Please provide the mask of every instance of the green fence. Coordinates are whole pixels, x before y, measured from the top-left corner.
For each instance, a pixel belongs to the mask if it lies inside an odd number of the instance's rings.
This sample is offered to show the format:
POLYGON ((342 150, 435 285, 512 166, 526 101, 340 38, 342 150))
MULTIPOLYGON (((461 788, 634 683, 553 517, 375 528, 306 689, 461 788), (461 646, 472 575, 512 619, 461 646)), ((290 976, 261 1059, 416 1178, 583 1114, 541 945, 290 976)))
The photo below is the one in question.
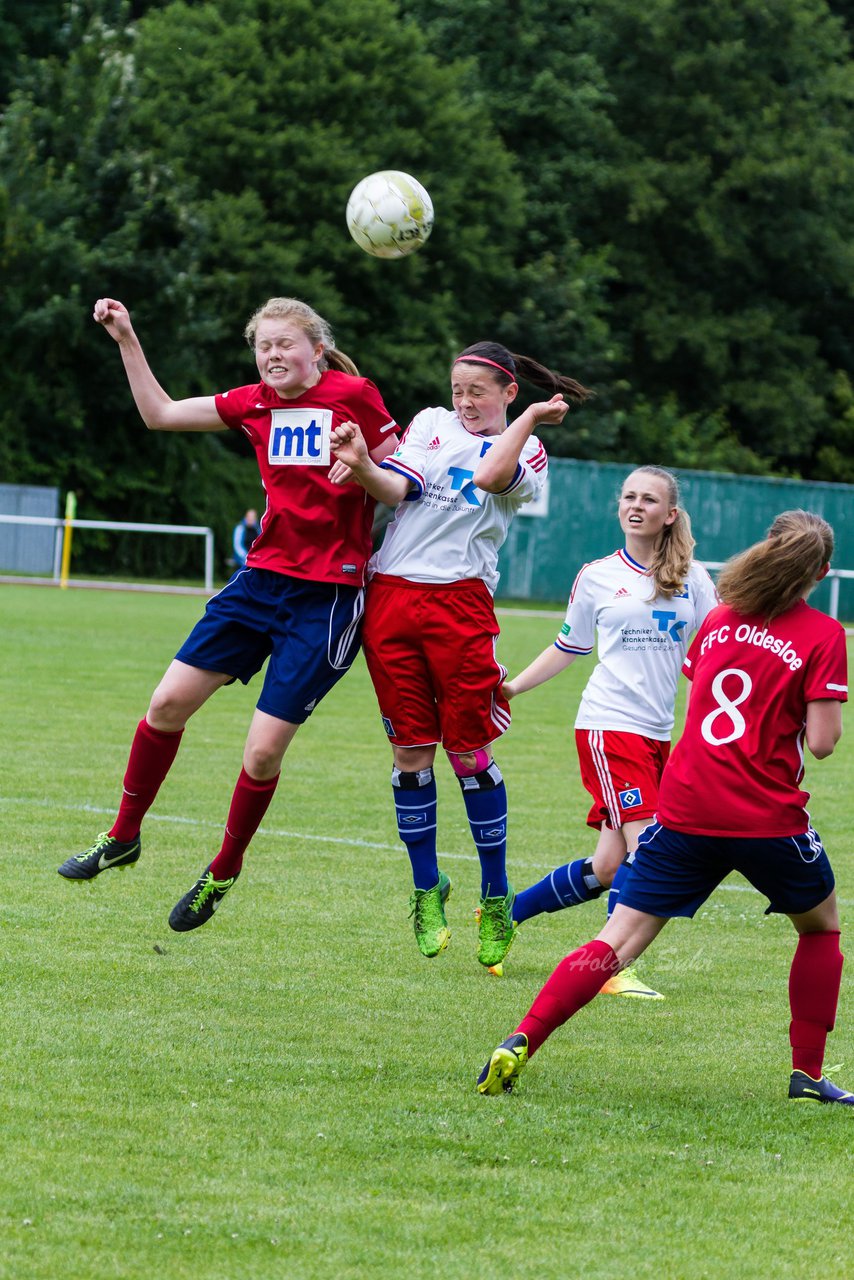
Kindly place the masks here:
MULTIPOLYGON (((498 562, 501 574, 500 597, 539 601, 565 601, 578 568, 587 561, 606 555, 621 545, 621 533, 616 517, 616 496, 631 466, 556 459, 551 461, 546 514, 528 514, 526 507, 514 521, 498 562)), ((721 561, 761 538, 778 512, 798 507, 817 512, 830 522, 836 533, 835 569, 854 570, 854 486, 708 472, 680 471, 684 504, 691 516, 699 560, 721 561)), ((854 580, 841 580, 839 614, 842 620, 854 620, 854 580)), ((828 611, 830 600, 829 585, 823 582, 810 599, 817 607, 828 611)))

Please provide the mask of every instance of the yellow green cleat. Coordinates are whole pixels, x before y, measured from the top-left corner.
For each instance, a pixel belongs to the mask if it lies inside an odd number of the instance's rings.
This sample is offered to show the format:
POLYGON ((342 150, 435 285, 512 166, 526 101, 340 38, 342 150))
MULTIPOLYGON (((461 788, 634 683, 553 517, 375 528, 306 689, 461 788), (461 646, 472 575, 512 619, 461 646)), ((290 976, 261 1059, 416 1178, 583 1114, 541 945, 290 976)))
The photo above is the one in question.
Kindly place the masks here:
POLYGON ((511 1092, 521 1072, 528 1060, 528 1037, 523 1033, 517 1032, 510 1036, 497 1047, 480 1073, 476 1085, 477 1091, 484 1095, 495 1096, 505 1092, 511 1092))
POLYGON ((635 969, 631 966, 628 966, 607 980, 601 989, 600 994, 618 995, 636 999, 657 1000, 665 1000, 664 995, 643 983, 639 978, 635 969))
POLYGON ((515 895, 512 886, 508 886, 508 893, 503 897, 488 897, 481 899, 480 905, 476 912, 479 933, 478 961, 489 970, 501 966, 514 940, 517 930, 512 918, 512 911, 515 895))
POLYGON ((421 954, 428 958, 433 958, 443 952, 447 946, 451 935, 445 915, 444 907, 451 893, 451 881, 445 873, 440 872, 437 884, 428 890, 415 889, 410 898, 410 911, 417 943, 421 954))

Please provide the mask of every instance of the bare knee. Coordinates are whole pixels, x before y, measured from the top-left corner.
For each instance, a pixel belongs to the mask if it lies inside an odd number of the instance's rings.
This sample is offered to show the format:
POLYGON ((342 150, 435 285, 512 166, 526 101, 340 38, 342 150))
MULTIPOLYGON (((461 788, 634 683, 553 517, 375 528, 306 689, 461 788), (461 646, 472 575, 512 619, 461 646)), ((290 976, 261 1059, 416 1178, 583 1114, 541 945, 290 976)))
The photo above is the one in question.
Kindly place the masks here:
POLYGON ((260 781, 268 780, 274 777, 280 772, 285 748, 271 743, 255 743, 247 742, 244 752, 243 767, 250 776, 260 781))
POLYGON ((160 683, 152 695, 146 717, 149 724, 154 728, 165 732, 178 731, 184 728, 187 721, 195 709, 182 694, 181 689, 173 684, 160 683))
POLYGON ((393 746, 394 766, 403 772, 415 772, 432 767, 435 759, 436 749, 436 744, 428 744, 423 746, 413 748, 393 746))
POLYGON ((594 853, 592 861, 592 870, 600 884, 607 888, 611 886, 619 867, 625 859, 625 849, 609 849, 603 850, 597 849, 594 853))
POLYGON ((256 709, 244 749, 243 764, 245 770, 252 777, 258 780, 268 780, 274 777, 280 772, 284 755, 300 725, 281 720, 256 709))

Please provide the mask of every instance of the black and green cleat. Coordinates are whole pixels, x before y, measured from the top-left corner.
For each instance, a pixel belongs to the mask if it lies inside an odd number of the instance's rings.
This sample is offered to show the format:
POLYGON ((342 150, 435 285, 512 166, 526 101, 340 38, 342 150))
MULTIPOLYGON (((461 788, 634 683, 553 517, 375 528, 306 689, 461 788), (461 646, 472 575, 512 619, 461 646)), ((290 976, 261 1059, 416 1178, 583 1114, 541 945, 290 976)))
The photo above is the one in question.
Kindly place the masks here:
POLYGON ((171 911, 168 921, 169 925, 174 931, 183 932, 193 930, 210 920, 223 898, 238 878, 239 872, 229 878, 221 880, 215 879, 209 866, 202 874, 188 893, 183 896, 171 911))
POLYGON ((68 858, 58 869, 58 874, 72 881, 90 881, 104 871, 132 866, 139 860, 141 850, 141 839, 139 835, 132 841, 122 842, 104 832, 98 835, 94 844, 82 853, 68 858))

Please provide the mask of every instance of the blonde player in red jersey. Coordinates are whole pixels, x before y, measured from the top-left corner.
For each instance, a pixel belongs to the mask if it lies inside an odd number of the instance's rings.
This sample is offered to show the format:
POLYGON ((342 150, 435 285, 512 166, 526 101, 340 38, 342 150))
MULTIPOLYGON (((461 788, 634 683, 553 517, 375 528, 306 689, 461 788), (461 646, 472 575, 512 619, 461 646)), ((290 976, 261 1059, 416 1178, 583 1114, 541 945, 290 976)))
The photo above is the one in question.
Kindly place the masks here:
POLYGON ((267 499, 259 530, 243 566, 217 594, 163 676, 133 737, 117 819, 87 850, 67 859, 57 870, 70 881, 91 880, 104 871, 133 865, 140 857, 142 822, 175 758, 186 723, 217 689, 238 679, 247 684, 269 658, 259 701, 251 723, 219 853, 170 913, 169 926, 183 933, 207 922, 240 873, 246 849, 272 799, 285 752, 301 724, 349 668, 358 650, 374 503, 355 487, 335 484, 340 468, 330 455, 331 430, 344 420, 357 419, 374 460, 382 460, 397 443, 396 426, 377 389, 336 346, 328 323, 304 302, 291 298, 271 298, 249 320, 244 335, 253 351, 260 381, 215 395, 173 400, 156 381, 123 303, 104 297, 95 303, 94 318, 118 344, 134 400, 146 425, 151 430, 209 432, 229 429, 242 433, 253 445, 267 499))
MULTIPOLYGON (((543 684, 598 646, 597 663, 583 692, 575 724, 575 737, 583 784, 593 800, 586 821, 599 834, 594 854, 561 866, 515 897, 514 919, 518 925, 542 912, 553 912, 597 898, 610 886, 609 914, 618 898, 620 882, 626 872, 625 859, 656 810, 659 783, 670 749, 678 678, 691 636, 719 600, 707 571, 692 560, 694 544, 688 514, 681 505, 678 482, 673 473, 657 466, 643 466, 628 474, 621 487, 617 513, 625 541, 623 547, 606 557, 583 566, 574 582, 564 623, 554 643, 518 675, 503 685, 508 699, 543 684)), ((631 967, 614 976, 605 989, 611 994, 657 999, 662 995, 642 982, 631 967)))
POLYGON ((717 581, 723 604, 709 614, 694 640, 683 668, 692 685, 685 728, 662 777, 656 820, 641 834, 615 911, 598 937, 560 962, 513 1035, 496 1048, 477 1080, 478 1091, 490 1095, 511 1089, 528 1059, 558 1027, 594 998, 606 977, 627 965, 653 942, 670 917, 692 917, 726 876, 736 870, 769 900, 767 911, 787 914, 799 936, 789 975, 791 1073, 788 1095, 793 1100, 854 1105, 854 1093, 838 1088, 822 1072, 827 1035, 834 1027, 843 962, 833 871, 806 807, 810 794, 803 789, 804 741, 817 760, 831 755, 842 732, 841 704, 847 700, 847 651, 843 626, 806 604, 805 596, 827 572, 833 549, 833 530, 818 514, 789 510, 775 519, 766 538, 729 562, 717 581))
POLYGON ((436 836, 437 793, 433 767, 437 746, 441 743, 458 778, 482 871, 478 960, 488 969, 501 963, 513 940, 513 892, 506 873, 507 796, 501 773, 492 753, 492 743, 509 727, 509 708, 500 688, 507 671, 496 660, 495 646, 499 631, 493 605, 499 549, 517 509, 539 493, 548 468, 545 449, 532 433, 539 424, 559 424, 568 410, 564 394, 581 401, 590 393, 578 383, 496 343, 481 342, 467 348, 453 363, 451 373, 452 410, 430 407, 416 416, 395 451, 379 465, 369 457, 359 433, 345 424, 333 435, 333 450, 371 494, 397 509, 372 564, 365 619, 364 652, 394 756, 392 788, 400 836, 410 858, 415 886, 410 903, 418 949, 429 959, 444 951, 450 936, 445 911, 451 880, 438 868, 436 836), (521 378, 552 394, 550 399, 531 405, 508 426, 507 413, 521 378))

